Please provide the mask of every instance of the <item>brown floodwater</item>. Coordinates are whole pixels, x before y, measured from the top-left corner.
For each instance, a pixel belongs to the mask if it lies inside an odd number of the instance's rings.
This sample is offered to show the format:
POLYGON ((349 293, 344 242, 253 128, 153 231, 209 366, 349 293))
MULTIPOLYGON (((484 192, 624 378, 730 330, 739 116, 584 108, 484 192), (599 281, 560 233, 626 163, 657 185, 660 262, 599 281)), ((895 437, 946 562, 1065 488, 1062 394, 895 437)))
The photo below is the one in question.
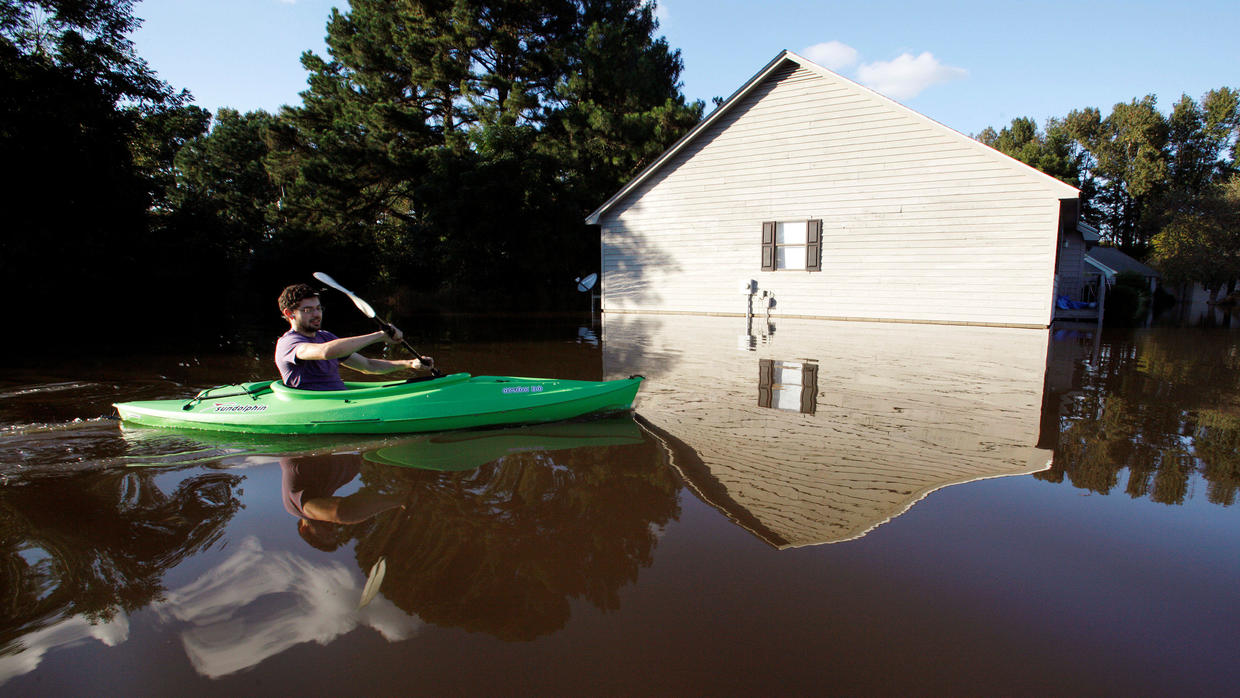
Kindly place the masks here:
POLYGON ((9 361, 0 377, 0 692, 13 695, 134 694, 630 695, 873 694, 1234 694, 1240 678, 1240 507, 1240 333, 1227 329, 1032 330, 728 318, 610 315, 598 317, 462 321, 413 338, 447 370, 599 379, 646 375, 634 413, 563 424, 406 437, 250 437, 128 427, 114 419, 113 401, 191 396, 203 387, 275 376, 262 338, 222 353, 9 361), (342 524, 298 518, 284 502, 291 489, 339 498, 342 524))

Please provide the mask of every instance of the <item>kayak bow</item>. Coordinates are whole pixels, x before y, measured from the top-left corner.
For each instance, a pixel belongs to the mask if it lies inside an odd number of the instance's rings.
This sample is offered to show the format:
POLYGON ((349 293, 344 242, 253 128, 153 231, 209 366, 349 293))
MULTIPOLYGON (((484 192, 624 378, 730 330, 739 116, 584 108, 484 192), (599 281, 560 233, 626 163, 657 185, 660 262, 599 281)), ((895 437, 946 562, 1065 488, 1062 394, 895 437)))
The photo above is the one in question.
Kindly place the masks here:
POLYGON ((643 377, 606 381, 585 381, 515 377, 481 376, 459 373, 436 378, 401 382, 346 383, 346 390, 322 391, 292 389, 275 380, 211 388, 188 400, 164 400, 118 403, 114 405, 125 422, 149 426, 273 434, 385 434, 441 431, 490 426, 559 421, 589 414, 630 410, 643 377))

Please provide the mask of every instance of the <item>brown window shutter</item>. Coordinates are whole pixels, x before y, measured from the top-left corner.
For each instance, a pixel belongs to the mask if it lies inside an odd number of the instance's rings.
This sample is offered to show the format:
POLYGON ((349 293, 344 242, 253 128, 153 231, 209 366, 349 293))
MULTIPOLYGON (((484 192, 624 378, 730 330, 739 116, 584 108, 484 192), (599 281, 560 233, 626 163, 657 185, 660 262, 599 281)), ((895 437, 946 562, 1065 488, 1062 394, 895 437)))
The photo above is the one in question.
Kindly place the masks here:
POLYGON ((801 413, 812 414, 816 413, 818 386, 818 364, 804 363, 802 369, 801 413))
POLYGON ((808 221, 806 257, 806 269, 809 271, 821 271, 822 220, 818 219, 808 221))
POLYGON ((773 388, 773 361, 769 359, 759 359, 759 384, 758 407, 769 408, 772 406, 773 388))
POLYGON ((761 268, 764 271, 775 271, 775 248, 776 226, 776 222, 762 222, 762 245, 761 268))

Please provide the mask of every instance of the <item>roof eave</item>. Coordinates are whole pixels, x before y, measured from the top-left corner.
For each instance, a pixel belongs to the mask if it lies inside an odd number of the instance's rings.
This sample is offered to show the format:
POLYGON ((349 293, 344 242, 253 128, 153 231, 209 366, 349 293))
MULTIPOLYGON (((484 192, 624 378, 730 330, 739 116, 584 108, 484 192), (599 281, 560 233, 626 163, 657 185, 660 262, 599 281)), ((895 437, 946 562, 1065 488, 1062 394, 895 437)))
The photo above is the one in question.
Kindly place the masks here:
POLYGON ((1109 275, 1113 275, 1117 273, 1117 271, 1091 257, 1087 255, 1085 257, 1085 262, 1093 266, 1102 272, 1109 275))
POLYGON ((785 61, 791 61, 831 79, 843 80, 918 119, 926 121, 975 147, 982 148, 992 155, 1002 158, 1034 175, 1043 179, 1059 199, 1075 199, 1079 197, 1078 189, 1005 154, 867 87, 835 73, 795 53, 785 49, 747 81, 710 114, 696 125, 632 179, 619 191, 586 218, 586 224, 597 225, 606 211, 638 187, 651 175, 677 154, 691 141, 728 111, 785 61))
POLYGON ((756 86, 790 54, 788 50, 783 50, 722 103, 665 151, 654 161, 635 176, 622 188, 586 218, 586 224, 597 225, 604 212, 634 190, 662 165, 673 157, 698 134, 716 121, 744 96, 756 86))

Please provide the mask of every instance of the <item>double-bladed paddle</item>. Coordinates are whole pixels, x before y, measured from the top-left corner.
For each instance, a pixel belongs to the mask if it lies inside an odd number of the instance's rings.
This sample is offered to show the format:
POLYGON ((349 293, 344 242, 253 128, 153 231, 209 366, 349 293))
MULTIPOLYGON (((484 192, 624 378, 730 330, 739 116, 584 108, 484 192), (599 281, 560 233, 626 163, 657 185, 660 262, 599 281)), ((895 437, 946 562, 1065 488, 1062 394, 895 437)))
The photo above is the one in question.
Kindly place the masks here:
MULTIPOLYGON (((345 288, 324 272, 314 272, 313 277, 330 287, 348 296, 359 310, 367 317, 374 321, 390 336, 395 336, 395 327, 379 317, 371 305, 355 294, 345 288)), ((401 342, 419 360, 427 358, 402 337, 401 342)), ((437 368, 432 368, 432 375, 437 376, 441 375, 437 368)))

